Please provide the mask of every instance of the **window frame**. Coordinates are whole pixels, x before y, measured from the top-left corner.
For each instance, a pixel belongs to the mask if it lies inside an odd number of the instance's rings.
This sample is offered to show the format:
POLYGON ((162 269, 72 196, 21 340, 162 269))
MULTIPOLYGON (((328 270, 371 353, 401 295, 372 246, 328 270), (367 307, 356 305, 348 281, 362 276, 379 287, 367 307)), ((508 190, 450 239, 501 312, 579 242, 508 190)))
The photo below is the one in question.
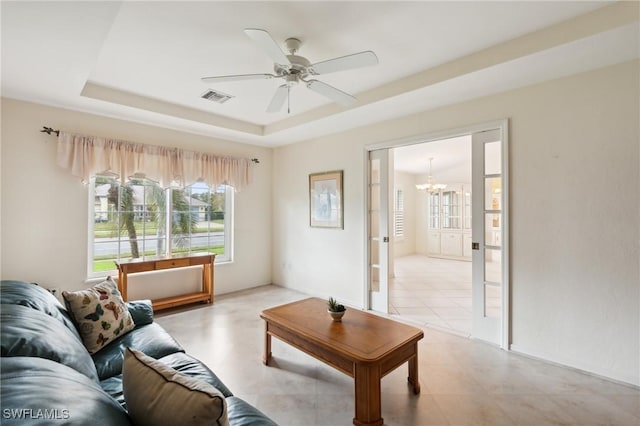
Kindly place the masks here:
MULTIPOLYGON (((113 275, 117 274, 117 269, 114 264, 113 270, 94 271, 95 214, 95 202, 96 192, 95 183, 96 177, 92 177, 88 185, 88 207, 87 264, 87 279, 90 280, 102 278, 107 275, 113 275)), ((234 219, 235 197, 235 190, 232 186, 226 185, 220 185, 225 187, 224 232, 224 254, 217 254, 215 260, 215 264, 233 263, 234 259, 234 219)), ((173 234, 171 228, 171 218, 173 214, 173 207, 171 202, 172 192, 175 187, 164 188, 165 196, 165 208, 166 232, 166 239, 164 256, 170 255, 173 244, 172 245, 173 234)), ((120 249, 119 247, 117 256, 119 256, 120 249)), ((108 177, 108 175, 102 175, 108 177)))
POLYGON ((404 239, 405 223, 405 194, 403 188, 396 187, 394 190, 394 206, 393 223, 394 237, 399 240, 404 239))

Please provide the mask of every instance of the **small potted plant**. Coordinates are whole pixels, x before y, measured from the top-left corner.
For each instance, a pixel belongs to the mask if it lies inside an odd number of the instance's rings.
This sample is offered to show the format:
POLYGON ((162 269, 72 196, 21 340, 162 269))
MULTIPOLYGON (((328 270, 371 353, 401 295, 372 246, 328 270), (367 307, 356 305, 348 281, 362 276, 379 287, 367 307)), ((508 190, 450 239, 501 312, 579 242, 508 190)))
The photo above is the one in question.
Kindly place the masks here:
POLYGON ((340 304, 332 297, 330 297, 327 303, 328 307, 328 311, 332 318, 334 322, 341 322, 342 317, 345 313, 346 309, 344 305, 340 304))

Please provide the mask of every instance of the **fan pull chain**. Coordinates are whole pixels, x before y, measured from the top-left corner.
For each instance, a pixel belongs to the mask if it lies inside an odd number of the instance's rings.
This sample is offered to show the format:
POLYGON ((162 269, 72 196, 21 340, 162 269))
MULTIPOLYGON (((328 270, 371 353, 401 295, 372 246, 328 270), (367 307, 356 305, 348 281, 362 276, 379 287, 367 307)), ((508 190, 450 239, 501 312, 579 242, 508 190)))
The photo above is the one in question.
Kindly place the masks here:
POLYGON ((287 86, 287 106, 288 110, 287 111, 289 115, 290 113, 290 86, 287 86))

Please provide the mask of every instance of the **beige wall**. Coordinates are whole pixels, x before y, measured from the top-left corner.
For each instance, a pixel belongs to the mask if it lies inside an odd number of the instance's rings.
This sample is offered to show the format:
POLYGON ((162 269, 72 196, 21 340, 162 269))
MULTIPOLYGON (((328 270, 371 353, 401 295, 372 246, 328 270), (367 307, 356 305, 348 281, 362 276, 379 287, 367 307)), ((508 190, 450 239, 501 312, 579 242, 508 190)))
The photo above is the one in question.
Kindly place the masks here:
MULTIPOLYGON (((72 132, 116 138, 150 144, 171 146, 235 156, 258 157, 261 164, 252 166, 253 184, 235 196, 235 259, 233 263, 220 265, 215 268, 215 292, 218 294, 271 283, 271 161, 272 151, 265 148, 223 141, 191 134, 19 101, 2 99, 2 193, 1 215, 2 223, 2 278, 33 281, 49 287, 72 290, 84 287, 87 274, 88 214, 88 187, 56 165, 56 138, 39 132, 43 125, 72 132)), ((152 285, 142 289, 132 288, 132 296, 158 298, 158 292, 177 294, 193 280, 174 275, 168 282, 162 283, 158 277, 153 277, 152 285)))
POLYGON ((635 61, 349 131, 272 150, 7 99, 2 100, 1 243, 1 278, 35 281, 62 289, 77 289, 86 286, 87 216, 87 188, 55 165, 55 138, 39 133, 42 124, 73 131, 155 144, 173 145, 232 155, 259 156, 261 164, 255 167, 254 185, 236 196, 235 263, 216 268, 216 294, 273 282, 314 295, 333 296, 353 305, 364 306, 365 236, 365 145, 506 118, 510 119, 510 178, 512 330, 512 349, 630 383, 639 384, 640 333, 639 172, 639 62, 635 61), (309 228, 308 173, 344 169, 344 230, 309 228))
POLYGON ((363 307, 365 296, 365 145, 463 127, 506 118, 510 119, 510 179, 512 331, 512 349, 630 383, 640 384, 640 304, 639 201, 640 187, 639 164, 639 61, 626 63, 346 132, 276 149, 274 157, 274 203, 273 283, 319 295, 330 295, 363 307), (339 231, 308 228, 308 173, 343 168, 345 176, 345 230, 339 231))

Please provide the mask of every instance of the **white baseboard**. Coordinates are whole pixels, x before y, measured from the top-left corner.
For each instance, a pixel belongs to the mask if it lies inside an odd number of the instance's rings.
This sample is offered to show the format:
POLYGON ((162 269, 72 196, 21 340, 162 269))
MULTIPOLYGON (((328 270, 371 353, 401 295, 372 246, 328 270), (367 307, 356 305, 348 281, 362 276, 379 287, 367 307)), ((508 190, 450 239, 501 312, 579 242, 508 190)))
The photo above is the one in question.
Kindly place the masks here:
POLYGON ((510 350, 515 353, 531 358, 552 364, 575 370, 588 375, 597 377, 623 385, 631 387, 636 389, 640 389, 640 377, 634 377, 633 375, 605 369, 599 366, 589 365, 571 360, 563 359, 548 353, 532 350, 512 343, 510 350))

